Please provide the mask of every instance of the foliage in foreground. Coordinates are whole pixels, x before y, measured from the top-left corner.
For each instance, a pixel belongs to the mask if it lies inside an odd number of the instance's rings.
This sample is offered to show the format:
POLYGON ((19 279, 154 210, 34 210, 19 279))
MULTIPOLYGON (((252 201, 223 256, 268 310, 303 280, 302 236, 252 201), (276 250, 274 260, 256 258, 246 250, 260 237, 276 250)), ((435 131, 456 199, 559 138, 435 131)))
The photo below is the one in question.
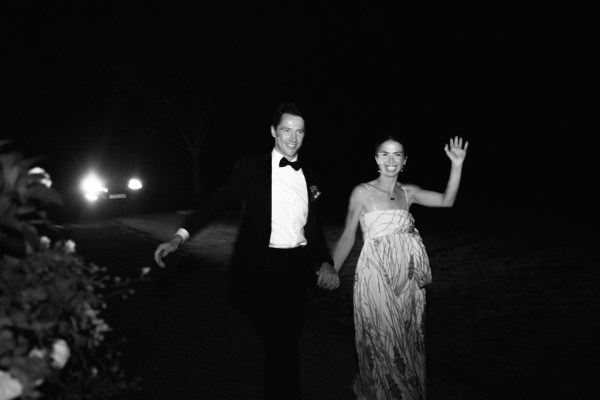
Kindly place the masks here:
POLYGON ((42 398, 67 400, 102 399, 116 398, 137 387, 137 381, 127 379, 119 364, 118 345, 109 343, 104 336, 111 329, 101 316, 107 305, 106 299, 110 296, 128 293, 128 281, 110 278, 104 269, 86 261, 77 253, 73 241, 58 237, 52 242, 47 236, 40 236, 40 231, 52 227, 46 217, 46 209, 62 204, 60 195, 52 189, 49 175, 42 168, 32 168, 32 164, 38 160, 25 160, 19 152, 2 152, 7 143, 0 141, 0 400, 17 398, 26 399, 42 398))

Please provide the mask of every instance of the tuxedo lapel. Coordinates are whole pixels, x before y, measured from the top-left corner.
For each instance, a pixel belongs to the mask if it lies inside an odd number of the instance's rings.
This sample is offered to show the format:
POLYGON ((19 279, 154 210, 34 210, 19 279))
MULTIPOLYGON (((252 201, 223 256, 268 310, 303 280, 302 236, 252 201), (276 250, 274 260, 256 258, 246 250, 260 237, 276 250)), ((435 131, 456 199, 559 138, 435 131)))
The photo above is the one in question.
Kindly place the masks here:
POLYGON ((307 193, 311 194, 309 189, 313 182, 313 175, 311 170, 310 167, 305 167, 303 166, 302 170, 305 178, 307 189, 307 193))
MULTIPOLYGON (((317 188, 319 183, 318 181, 318 177, 309 166, 303 166, 303 172, 305 177, 307 192, 309 208, 309 216, 313 210, 314 203, 316 199, 314 198, 314 194, 311 188, 317 188)), ((310 222, 310 217, 309 220, 310 222)))

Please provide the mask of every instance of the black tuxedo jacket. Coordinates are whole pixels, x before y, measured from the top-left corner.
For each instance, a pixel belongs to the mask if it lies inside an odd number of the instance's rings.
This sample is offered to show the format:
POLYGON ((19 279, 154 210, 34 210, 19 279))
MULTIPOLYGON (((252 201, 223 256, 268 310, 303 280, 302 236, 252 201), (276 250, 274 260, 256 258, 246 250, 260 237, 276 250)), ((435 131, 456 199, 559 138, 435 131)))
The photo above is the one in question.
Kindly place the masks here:
MULTIPOLYGON (((230 298, 234 304, 248 300, 247 296, 252 296, 253 288, 260 287, 260 269, 269 247, 271 231, 271 195, 272 191, 271 174, 271 152, 266 155, 242 157, 236 164, 236 168, 226 184, 203 200, 196 209, 184 222, 182 226, 191 235, 197 232, 225 209, 242 204, 243 216, 236 243, 230 273, 232 288, 230 298)), ((311 276, 315 276, 314 271, 324 262, 333 263, 316 210, 316 200, 309 189, 313 186, 319 187, 318 176, 307 166, 303 165, 302 170, 305 177, 309 199, 308 217, 304 232, 307 242, 307 250, 310 265, 306 266, 311 276)))

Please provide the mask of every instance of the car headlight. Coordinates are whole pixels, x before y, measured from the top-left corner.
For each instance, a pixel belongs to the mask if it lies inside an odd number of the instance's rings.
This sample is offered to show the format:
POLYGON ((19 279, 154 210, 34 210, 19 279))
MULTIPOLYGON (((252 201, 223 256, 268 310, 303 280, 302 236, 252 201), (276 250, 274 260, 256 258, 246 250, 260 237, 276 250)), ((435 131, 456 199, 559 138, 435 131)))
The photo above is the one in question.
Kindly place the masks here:
POLYGON ((108 189, 105 187, 104 182, 93 173, 91 173, 82 180, 81 189, 84 193, 84 197, 89 201, 95 201, 99 198, 102 193, 108 192, 108 189))
POLYGON ((93 193, 85 193, 84 196, 85 199, 91 202, 98 200, 98 195, 93 193))
POLYGON ((133 178, 128 181, 128 188, 131 190, 139 190, 143 187, 142 183, 139 179, 135 178, 133 178))

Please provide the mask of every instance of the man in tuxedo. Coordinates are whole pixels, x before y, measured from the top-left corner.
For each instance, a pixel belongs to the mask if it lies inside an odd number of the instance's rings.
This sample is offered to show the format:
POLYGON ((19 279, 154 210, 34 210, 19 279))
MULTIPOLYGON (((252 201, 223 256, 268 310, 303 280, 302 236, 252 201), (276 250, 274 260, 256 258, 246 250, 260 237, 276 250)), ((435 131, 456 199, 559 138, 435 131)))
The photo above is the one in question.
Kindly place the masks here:
POLYGON ((154 255, 157 263, 164 267, 163 258, 174 251, 226 208, 241 203, 244 212, 234 252, 230 274, 231 282, 229 301, 231 305, 248 316, 255 326, 264 346, 265 356, 263 388, 265 399, 300 399, 299 368, 299 338, 303 324, 307 286, 318 274, 317 286, 333 290, 339 282, 329 250, 316 215, 315 204, 319 196, 318 178, 309 166, 301 164, 298 154, 305 136, 304 118, 295 105, 287 103, 279 106, 270 125, 275 147, 267 154, 241 158, 227 183, 204 200, 190 216, 186 218, 171 240, 158 246, 154 255))

